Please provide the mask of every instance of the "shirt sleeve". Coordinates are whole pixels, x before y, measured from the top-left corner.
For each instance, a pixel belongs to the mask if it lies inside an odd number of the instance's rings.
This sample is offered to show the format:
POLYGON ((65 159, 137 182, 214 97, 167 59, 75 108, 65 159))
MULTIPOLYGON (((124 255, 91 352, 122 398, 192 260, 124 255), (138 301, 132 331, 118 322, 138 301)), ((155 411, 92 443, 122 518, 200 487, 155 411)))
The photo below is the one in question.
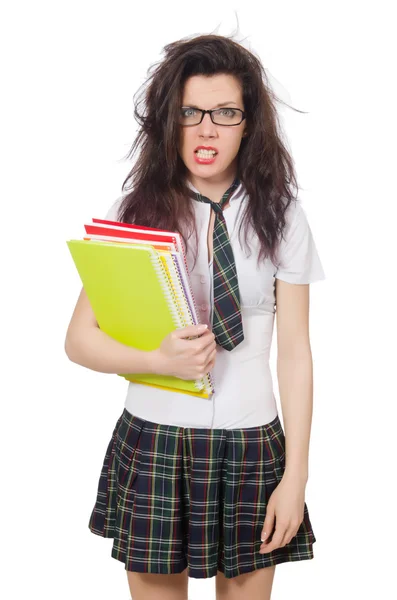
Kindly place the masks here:
POLYGON ((302 284, 306 284, 325 279, 326 277, 314 240, 310 226, 305 212, 298 200, 291 202, 287 209, 286 216, 286 224, 283 238, 280 243, 278 258, 278 263, 276 267, 275 277, 289 283, 302 284))
POLYGON ((123 196, 119 196, 113 203, 108 210, 104 218, 104 220, 118 221, 117 215, 119 207, 123 198, 123 196))

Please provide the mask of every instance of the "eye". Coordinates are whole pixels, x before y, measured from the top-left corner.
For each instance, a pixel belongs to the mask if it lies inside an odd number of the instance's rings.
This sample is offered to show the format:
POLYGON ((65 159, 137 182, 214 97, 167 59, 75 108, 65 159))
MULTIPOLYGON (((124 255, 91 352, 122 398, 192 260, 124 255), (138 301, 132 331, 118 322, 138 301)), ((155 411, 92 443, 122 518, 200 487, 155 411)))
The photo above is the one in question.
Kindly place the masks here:
POLYGON ((181 115, 184 116, 191 116, 196 113, 195 109, 188 107, 181 109, 181 115))
POLYGON ((236 113, 237 112, 232 109, 226 108, 225 109, 221 109, 219 110, 219 114, 230 113, 225 115, 227 116, 234 116, 236 113))

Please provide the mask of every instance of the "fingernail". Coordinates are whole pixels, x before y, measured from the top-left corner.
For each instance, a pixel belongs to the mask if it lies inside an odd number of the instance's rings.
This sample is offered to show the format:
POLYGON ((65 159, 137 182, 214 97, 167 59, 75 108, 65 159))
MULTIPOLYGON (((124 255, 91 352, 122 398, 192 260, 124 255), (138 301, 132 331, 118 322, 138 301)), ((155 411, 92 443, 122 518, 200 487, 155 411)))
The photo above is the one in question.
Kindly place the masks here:
POLYGON ((266 534, 267 533, 263 532, 261 537, 261 541, 264 542, 265 540, 264 539, 266 535, 266 534))

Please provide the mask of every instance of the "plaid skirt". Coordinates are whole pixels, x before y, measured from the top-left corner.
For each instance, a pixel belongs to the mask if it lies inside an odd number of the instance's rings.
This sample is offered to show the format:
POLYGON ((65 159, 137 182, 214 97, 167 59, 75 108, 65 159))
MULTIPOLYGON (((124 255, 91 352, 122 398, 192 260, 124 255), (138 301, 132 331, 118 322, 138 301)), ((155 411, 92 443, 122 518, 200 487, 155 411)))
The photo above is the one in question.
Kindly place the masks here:
POLYGON ((89 520, 89 528, 93 534, 113 539, 111 556, 124 563, 126 570, 144 573, 179 573, 188 568, 188 577, 205 578, 216 576, 218 570, 229 578, 264 567, 286 562, 313 558, 313 544, 316 540, 312 528, 306 503, 304 507, 304 518, 296 535, 287 545, 265 554, 259 554, 261 532, 263 527, 268 499, 280 481, 285 467, 285 437, 279 417, 262 426, 240 429, 213 429, 185 427, 154 423, 135 416, 124 409, 116 424, 106 452, 99 480, 96 501, 89 520))

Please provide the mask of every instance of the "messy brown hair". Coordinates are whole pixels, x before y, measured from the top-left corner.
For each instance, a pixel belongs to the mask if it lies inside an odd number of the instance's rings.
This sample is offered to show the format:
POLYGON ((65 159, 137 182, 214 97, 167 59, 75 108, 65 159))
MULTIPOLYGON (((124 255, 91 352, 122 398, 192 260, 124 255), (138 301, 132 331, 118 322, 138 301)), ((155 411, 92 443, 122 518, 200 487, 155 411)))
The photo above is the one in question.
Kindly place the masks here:
POLYGON ((194 232, 197 241, 195 215, 191 192, 185 181, 189 174, 178 152, 179 138, 179 115, 182 104, 183 86, 188 78, 195 75, 211 76, 218 74, 234 75, 240 83, 247 120, 247 134, 242 138, 238 156, 238 177, 246 188, 248 199, 244 206, 240 227, 245 226, 245 243, 247 243, 248 226, 251 225, 259 238, 260 246, 258 261, 267 257, 276 265, 277 250, 286 222, 284 214, 290 203, 295 199, 298 188, 292 159, 283 140, 275 103, 279 100, 272 89, 261 61, 250 51, 230 37, 212 34, 185 38, 166 45, 163 50, 165 58, 148 69, 148 79, 134 97, 134 115, 140 128, 127 157, 132 158, 136 151, 140 150, 137 160, 123 183, 123 197, 118 210, 118 220, 177 232, 181 234, 186 250, 188 237, 194 232))

